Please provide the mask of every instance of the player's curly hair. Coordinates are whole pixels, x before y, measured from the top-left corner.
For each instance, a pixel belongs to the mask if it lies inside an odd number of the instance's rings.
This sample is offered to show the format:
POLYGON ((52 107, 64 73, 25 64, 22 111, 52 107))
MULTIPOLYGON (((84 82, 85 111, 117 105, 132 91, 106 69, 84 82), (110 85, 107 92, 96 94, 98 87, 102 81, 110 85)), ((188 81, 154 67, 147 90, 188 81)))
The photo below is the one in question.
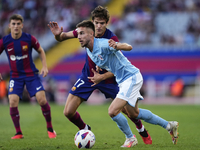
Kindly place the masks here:
POLYGON ((24 20, 23 17, 19 14, 14 14, 9 18, 9 22, 11 22, 11 20, 21 20, 22 24, 24 20))
POLYGON ((98 6, 91 12, 92 18, 93 21, 95 18, 95 17, 99 17, 101 19, 105 19, 107 24, 110 18, 109 12, 106 7, 103 7, 99 5, 100 6, 98 6))
POLYGON ((84 27, 89 28, 93 30, 95 36, 95 27, 92 21, 88 20, 83 20, 83 21, 77 24, 76 27, 76 28, 80 27, 84 27))

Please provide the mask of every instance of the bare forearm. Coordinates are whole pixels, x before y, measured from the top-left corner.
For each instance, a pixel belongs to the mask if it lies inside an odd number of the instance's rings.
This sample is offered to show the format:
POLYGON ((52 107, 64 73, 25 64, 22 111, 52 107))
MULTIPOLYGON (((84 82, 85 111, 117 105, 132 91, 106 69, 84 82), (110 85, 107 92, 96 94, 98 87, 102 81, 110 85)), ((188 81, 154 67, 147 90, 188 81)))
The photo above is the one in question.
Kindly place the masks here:
POLYGON ((61 42, 68 39, 75 38, 73 32, 74 31, 70 31, 68 32, 61 32, 61 34, 55 36, 55 39, 60 42, 61 42))
POLYGON ((132 50, 132 46, 126 43, 117 43, 116 48, 117 50, 121 50, 128 51, 132 50))
POLYGON ((110 72, 105 72, 107 73, 101 74, 101 79, 104 80, 114 77, 114 74, 110 72))

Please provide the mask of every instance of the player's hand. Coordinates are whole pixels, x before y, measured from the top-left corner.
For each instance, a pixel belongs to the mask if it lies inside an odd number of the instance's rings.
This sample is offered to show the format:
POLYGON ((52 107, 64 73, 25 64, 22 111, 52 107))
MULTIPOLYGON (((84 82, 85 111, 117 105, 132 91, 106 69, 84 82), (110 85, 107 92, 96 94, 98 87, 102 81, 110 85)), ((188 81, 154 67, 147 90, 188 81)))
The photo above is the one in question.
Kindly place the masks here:
POLYGON ((56 36, 60 35, 63 31, 63 27, 60 28, 57 22, 51 21, 53 22, 50 21, 48 25, 48 26, 53 34, 56 36))
POLYGON ((43 75, 43 77, 46 77, 48 73, 48 69, 45 67, 44 66, 41 70, 40 75, 43 75))
POLYGON ((98 72, 103 70, 98 66, 96 65, 96 72, 100 73, 98 72))
POLYGON ((114 40, 110 39, 108 41, 110 47, 113 47, 115 50, 117 48, 117 44, 114 40))
POLYGON ((94 76, 92 77, 88 77, 88 79, 90 79, 94 84, 90 86, 94 86, 101 82, 102 80, 101 74, 100 74, 97 72, 92 68, 93 69, 91 69, 94 74, 94 76))
POLYGON ((2 80, 3 80, 1 73, 0 75, 0 83, 1 81, 2 80))

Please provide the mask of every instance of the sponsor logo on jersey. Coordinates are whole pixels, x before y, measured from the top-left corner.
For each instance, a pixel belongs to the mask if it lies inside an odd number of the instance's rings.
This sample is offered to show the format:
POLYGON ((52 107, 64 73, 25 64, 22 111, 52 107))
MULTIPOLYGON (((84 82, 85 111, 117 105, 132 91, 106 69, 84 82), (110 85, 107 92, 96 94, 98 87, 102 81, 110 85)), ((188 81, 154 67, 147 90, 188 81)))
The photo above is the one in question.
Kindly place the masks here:
POLYGON ((22 48, 24 51, 28 50, 28 45, 23 45, 22 48))
POLYGON ((71 90, 74 91, 76 90, 76 87, 73 86, 71 90))
POLYGON ((11 55, 10 58, 12 61, 19 60, 23 59, 28 58, 28 55, 19 56, 11 55))

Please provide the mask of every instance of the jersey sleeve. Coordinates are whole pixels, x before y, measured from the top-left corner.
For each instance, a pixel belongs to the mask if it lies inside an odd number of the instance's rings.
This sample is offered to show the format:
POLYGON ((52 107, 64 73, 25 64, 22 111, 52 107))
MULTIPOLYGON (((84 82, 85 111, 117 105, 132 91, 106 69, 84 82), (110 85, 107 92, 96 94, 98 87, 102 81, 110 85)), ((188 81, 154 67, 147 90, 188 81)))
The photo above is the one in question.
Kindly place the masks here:
POLYGON ((32 47, 36 50, 38 50, 40 46, 39 42, 38 41, 35 37, 31 35, 31 41, 32 47))
POLYGON ((116 42, 119 42, 118 38, 116 37, 118 36, 114 36, 110 38, 112 39, 116 42))
POLYGON ((76 28, 75 30, 73 30, 74 37, 77 38, 78 37, 77 30, 76 28))
POLYGON ((0 55, 2 53, 5 48, 4 49, 3 43, 3 39, 0 39, 0 55))

